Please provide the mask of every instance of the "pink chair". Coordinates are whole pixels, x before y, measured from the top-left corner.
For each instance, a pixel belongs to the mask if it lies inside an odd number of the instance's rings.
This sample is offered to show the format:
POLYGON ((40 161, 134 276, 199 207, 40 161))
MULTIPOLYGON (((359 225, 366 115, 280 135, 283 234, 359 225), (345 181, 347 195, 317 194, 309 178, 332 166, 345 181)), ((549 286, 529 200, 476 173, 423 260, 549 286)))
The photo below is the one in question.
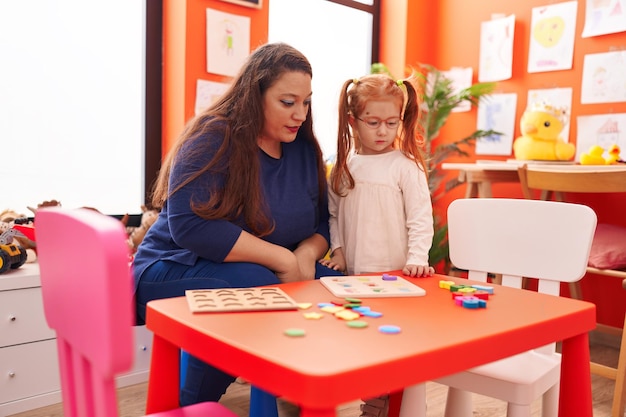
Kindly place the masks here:
MULTIPOLYGON (((87 209, 67 209, 56 207, 38 210, 36 217, 37 240, 45 316, 50 327, 56 331, 64 411, 65 417, 118 417, 115 376, 130 369, 133 359, 133 312, 132 277, 129 265, 129 254, 124 227, 118 220, 87 209)), ((201 403, 194 405, 149 415, 153 417, 238 417, 219 403, 201 403)))

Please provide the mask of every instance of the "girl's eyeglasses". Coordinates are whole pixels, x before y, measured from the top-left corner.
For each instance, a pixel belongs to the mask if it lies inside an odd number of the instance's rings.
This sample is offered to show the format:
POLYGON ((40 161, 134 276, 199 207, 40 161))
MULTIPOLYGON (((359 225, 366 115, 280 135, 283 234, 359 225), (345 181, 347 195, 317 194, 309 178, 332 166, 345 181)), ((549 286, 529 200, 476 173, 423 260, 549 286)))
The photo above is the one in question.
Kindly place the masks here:
POLYGON ((356 117, 358 120, 363 122, 369 128, 373 130, 377 129, 384 123, 388 129, 397 129, 400 123, 400 118, 392 118, 384 120, 377 118, 369 118, 363 119, 356 117))

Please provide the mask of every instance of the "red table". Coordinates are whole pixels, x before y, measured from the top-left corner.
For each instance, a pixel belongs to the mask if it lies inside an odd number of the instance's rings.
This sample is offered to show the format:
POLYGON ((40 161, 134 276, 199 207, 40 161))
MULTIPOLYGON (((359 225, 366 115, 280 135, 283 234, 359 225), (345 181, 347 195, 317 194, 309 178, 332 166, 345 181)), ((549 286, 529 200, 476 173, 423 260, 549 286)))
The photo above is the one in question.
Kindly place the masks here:
POLYGON ((491 296, 485 309, 471 310, 456 306, 447 290, 439 288, 440 279, 468 283, 465 279, 437 275, 431 278, 409 279, 426 290, 426 296, 399 298, 364 298, 362 303, 383 314, 381 318, 363 318, 370 326, 363 329, 348 328, 344 321, 328 315, 319 320, 305 319, 302 312, 317 311, 316 303, 337 300, 320 282, 312 281, 280 285, 297 303, 310 302, 315 305, 309 310, 289 311, 192 314, 184 297, 151 301, 147 308, 147 328, 154 332, 154 338, 147 404, 147 414, 174 408, 178 405, 179 348, 260 388, 300 406, 302 417, 330 417, 335 415, 337 406, 362 398, 372 397, 387 392, 399 392, 405 387, 431 380, 556 341, 562 341, 562 355, 560 417, 592 417, 588 332, 595 328, 595 306, 587 302, 494 285, 495 294, 491 296), (400 334, 382 334, 377 328, 385 323, 401 327, 400 334), (303 337, 284 336, 286 328, 302 328, 307 334, 303 337))

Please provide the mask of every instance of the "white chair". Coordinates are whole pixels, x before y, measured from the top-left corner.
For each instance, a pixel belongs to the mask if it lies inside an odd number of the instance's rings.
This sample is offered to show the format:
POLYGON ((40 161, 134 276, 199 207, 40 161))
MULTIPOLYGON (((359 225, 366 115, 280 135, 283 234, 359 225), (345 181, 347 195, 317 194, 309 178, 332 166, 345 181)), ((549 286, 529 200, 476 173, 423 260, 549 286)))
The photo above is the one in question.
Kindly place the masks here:
MULTIPOLYGON (((487 282, 488 273, 502 274, 502 285, 521 288, 523 277, 538 278, 538 292, 559 296, 561 282, 571 282, 579 280, 584 275, 597 221, 596 214, 588 206, 558 202, 517 199, 480 198, 454 200, 448 208, 448 232, 451 260, 454 266, 469 271, 469 280, 487 282)), ((542 417, 557 416, 561 356, 555 349, 555 343, 456 374, 441 378, 435 382, 449 386, 445 417, 472 417, 472 392, 508 402, 507 417, 531 417, 531 402, 542 396, 542 417)))
MULTIPOLYGON (((626 193, 626 172, 617 166, 600 166, 593 170, 572 171, 562 167, 556 170, 554 166, 541 167, 525 165, 518 168, 518 174, 524 197, 528 199, 534 199, 533 190, 541 190, 540 199, 549 200, 552 196, 555 201, 564 201, 564 193, 626 193)), ((598 223, 588 263, 587 272, 596 275, 602 275, 620 278, 626 285, 626 228, 618 225, 598 223)), ((626 324, 620 328, 597 323, 596 331, 619 336, 621 340, 619 365, 615 367, 592 361, 590 363, 591 373, 616 381, 611 417, 623 417, 626 406, 625 388, 624 380, 626 376, 626 324)), ((583 299, 580 282, 570 283, 570 294, 572 298, 583 299)), ((592 274, 584 279, 594 279, 592 274)))

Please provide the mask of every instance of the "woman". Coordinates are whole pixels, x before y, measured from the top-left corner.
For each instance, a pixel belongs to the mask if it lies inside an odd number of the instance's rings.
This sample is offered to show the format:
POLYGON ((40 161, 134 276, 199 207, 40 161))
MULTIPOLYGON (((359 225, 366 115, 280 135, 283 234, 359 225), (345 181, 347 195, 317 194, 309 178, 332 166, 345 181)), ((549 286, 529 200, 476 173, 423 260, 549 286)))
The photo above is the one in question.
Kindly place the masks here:
MULTIPOLYGON (((137 250, 134 262, 135 288, 138 323, 145 321, 145 305, 149 300, 183 295, 186 289, 261 286, 316 278, 338 273, 316 262, 327 252, 329 241, 326 177, 321 150, 312 128, 311 105, 311 65, 300 52, 284 43, 263 45, 253 52, 228 90, 215 104, 191 120, 165 159, 154 189, 153 205, 162 211, 137 250)), ((235 378, 190 357, 184 388, 181 393, 181 406, 203 401, 217 401, 235 378)))

